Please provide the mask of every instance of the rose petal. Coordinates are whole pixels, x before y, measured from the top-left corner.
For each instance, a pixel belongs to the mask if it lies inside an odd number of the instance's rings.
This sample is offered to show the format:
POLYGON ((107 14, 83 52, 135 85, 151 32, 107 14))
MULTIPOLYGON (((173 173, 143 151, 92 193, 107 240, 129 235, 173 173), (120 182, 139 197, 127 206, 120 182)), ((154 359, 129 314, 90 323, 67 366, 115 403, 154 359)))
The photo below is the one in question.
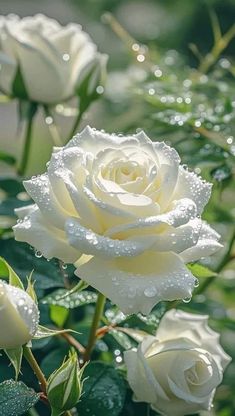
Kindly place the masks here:
POLYGON ((218 241, 220 237, 220 235, 214 230, 205 222, 202 222, 202 226, 200 232, 199 238, 196 245, 193 246, 187 249, 181 253, 181 256, 185 262, 186 263, 200 259, 200 258, 208 256, 214 253, 219 250, 222 246, 218 241))
POLYGON ((185 266, 177 255, 172 253, 163 253, 145 252, 144 254, 131 258, 119 258, 114 260, 106 261, 96 257, 92 258, 78 268, 75 273, 81 278, 105 295, 125 313, 139 313, 148 314, 154 306, 161 300, 170 300, 186 298, 191 296, 195 279, 185 266))
POLYGON ((27 216, 13 227, 15 238, 18 241, 26 242, 34 247, 43 254, 42 255, 48 259, 55 257, 60 259, 66 263, 74 263, 80 257, 81 253, 69 246, 64 232, 56 228, 49 224, 41 214, 39 209, 36 206, 29 211, 27 216))
MULTIPOLYGON (((43 174, 36 177, 33 177, 29 180, 23 182, 25 188, 28 193, 39 207, 42 214, 49 221, 57 228, 64 229, 64 223, 66 218, 68 214, 55 196, 47 174, 43 174)), ((60 200, 63 201, 63 194, 60 195, 60 200)))
POLYGON ((180 337, 184 337, 188 338, 194 342, 200 347, 210 352, 216 360, 219 366, 221 365, 224 370, 231 360, 231 359, 223 350, 219 343, 219 334, 211 329, 208 325, 208 315, 199 315, 187 313, 181 310, 173 309, 167 312, 166 312, 158 327, 157 334, 158 341, 166 341, 173 338, 176 339, 180 337))
POLYGON ((175 190, 173 196, 174 199, 179 199, 187 197, 192 199, 195 203, 197 207, 197 213, 200 215, 202 212, 210 197, 211 193, 212 184, 202 180, 202 179, 193 172, 186 171, 181 165, 179 168, 179 174, 178 179, 175 190))

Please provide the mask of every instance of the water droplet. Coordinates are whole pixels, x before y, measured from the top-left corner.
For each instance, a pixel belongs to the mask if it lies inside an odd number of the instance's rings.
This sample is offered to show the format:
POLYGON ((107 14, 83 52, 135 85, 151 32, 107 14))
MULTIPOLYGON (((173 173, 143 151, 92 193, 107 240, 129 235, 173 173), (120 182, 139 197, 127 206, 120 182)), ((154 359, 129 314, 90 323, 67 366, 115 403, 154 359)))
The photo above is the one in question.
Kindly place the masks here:
POLYGON ((145 61, 145 56, 142 54, 138 54, 136 60, 137 58, 137 61, 141 63, 145 61))
POLYGON ((145 296, 150 298, 155 296, 157 292, 156 288, 154 286, 150 286, 146 288, 145 287, 144 294, 145 296))
POLYGON ((42 253, 40 251, 36 250, 35 253, 35 257, 40 258, 42 257, 42 253))
POLYGON ((62 57, 62 59, 66 62, 70 60, 70 55, 68 53, 64 53, 62 57))
POLYGON ((195 277, 194 286, 196 289, 199 285, 199 280, 196 278, 195 277))
POLYGON ((47 116, 45 119, 45 123, 48 125, 51 125, 53 122, 53 118, 51 116, 47 116))
POLYGON ((192 298, 191 297, 187 297, 183 299, 182 299, 184 303, 189 303, 190 302, 192 298))
POLYGON ((97 85, 96 92, 99 94, 103 94, 104 90, 104 87, 100 85, 98 87, 97 85))
POLYGON ((139 51, 140 47, 141 46, 137 43, 134 43, 132 46, 132 50, 136 52, 139 51))

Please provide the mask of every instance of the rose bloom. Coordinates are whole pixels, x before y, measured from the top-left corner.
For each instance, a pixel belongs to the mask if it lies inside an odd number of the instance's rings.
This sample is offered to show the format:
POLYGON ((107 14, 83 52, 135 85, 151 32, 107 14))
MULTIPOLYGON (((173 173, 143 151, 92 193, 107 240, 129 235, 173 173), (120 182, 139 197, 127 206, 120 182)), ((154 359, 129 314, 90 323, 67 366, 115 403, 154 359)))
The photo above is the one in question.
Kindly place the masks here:
POLYGON ((106 59, 106 55, 98 55, 96 46, 85 32, 83 32, 81 26, 76 24, 69 24, 66 26, 61 26, 57 21, 40 14, 31 17, 27 17, 20 19, 17 15, 0 16, 0 90, 7 95, 20 96, 23 94, 22 81, 26 90, 28 98, 32 101, 47 104, 57 103, 68 99, 74 96, 78 87, 85 77, 86 69, 90 72, 92 61, 94 64, 94 70, 97 71, 97 67, 106 59))
POLYGON ((39 314, 38 307, 30 296, 26 292, 19 288, 8 284, 0 280, 0 312, 1 316, 0 323, 0 349, 10 349, 19 347, 29 342, 35 334, 37 330, 39 318, 39 314))
POLYGON ((210 196, 211 186, 195 174, 185 169, 180 164, 180 158, 176 151, 162 142, 153 142, 142 132, 132 136, 120 136, 107 134, 87 127, 63 148, 55 148, 48 166, 46 173, 24 182, 24 186, 36 204, 16 210, 20 219, 14 228, 15 238, 19 241, 26 241, 37 249, 48 259, 56 257, 67 263, 74 263, 77 268, 76 273, 79 277, 111 299, 125 313, 141 312, 147 315, 158 301, 188 298, 191 294, 196 280, 184 264, 211 254, 221 247, 218 241, 219 235, 200 219, 202 211, 210 196))
POLYGON ((134 393, 134 400, 150 403, 152 408, 164 416, 180 416, 196 413, 204 409, 210 410, 216 387, 221 383, 224 370, 230 361, 230 357, 225 353, 219 343, 219 334, 210 329, 207 323, 208 316, 191 314, 178 310, 171 310, 164 315, 157 330, 156 336, 146 336, 136 351, 132 350, 125 352, 125 361, 127 368, 127 379, 134 393))

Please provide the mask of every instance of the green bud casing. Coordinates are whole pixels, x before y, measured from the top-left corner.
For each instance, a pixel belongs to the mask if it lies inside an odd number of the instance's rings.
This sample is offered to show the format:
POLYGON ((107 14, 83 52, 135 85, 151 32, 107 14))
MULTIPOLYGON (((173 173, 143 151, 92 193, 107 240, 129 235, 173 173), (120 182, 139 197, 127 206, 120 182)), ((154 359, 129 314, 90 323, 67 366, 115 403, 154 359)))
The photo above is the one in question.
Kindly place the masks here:
POLYGON ((48 399, 53 410, 53 415, 59 415, 65 411, 69 410, 75 406, 79 400, 81 394, 83 382, 81 380, 82 374, 84 369, 79 369, 77 354, 73 352, 66 361, 62 364, 60 368, 54 371, 51 375, 48 380, 48 384, 47 391, 48 399))

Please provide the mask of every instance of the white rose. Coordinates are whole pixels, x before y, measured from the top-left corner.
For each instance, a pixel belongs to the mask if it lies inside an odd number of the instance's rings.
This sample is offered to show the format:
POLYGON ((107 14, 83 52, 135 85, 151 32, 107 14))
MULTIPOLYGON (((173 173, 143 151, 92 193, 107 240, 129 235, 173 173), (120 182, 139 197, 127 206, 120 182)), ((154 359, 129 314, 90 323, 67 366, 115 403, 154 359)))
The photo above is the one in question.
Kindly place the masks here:
POLYGON ((25 188, 35 202, 34 205, 16 210, 20 220, 14 228, 15 238, 19 241, 26 241, 40 251, 47 258, 57 257, 67 263, 75 263, 77 275, 112 300, 125 313, 141 313, 148 314, 155 304, 162 300, 173 300, 191 296, 195 281, 194 277, 186 267, 185 262, 193 261, 216 251, 221 246, 218 242, 219 235, 200 219, 200 215, 210 196, 211 186, 193 173, 189 172, 182 167, 177 152, 162 142, 153 142, 142 132, 132 136, 119 136, 107 134, 87 127, 64 147, 55 149, 45 174, 24 182, 25 188))
POLYGON ((103 60, 102 55, 98 54, 96 46, 85 32, 83 32, 81 26, 74 24, 69 24, 63 27, 58 22, 43 15, 39 14, 32 17, 26 17, 22 19, 15 15, 4 16, 0 16, 0 89, 5 93, 11 95, 21 95, 22 91, 17 92, 13 91, 13 86, 17 73, 19 78, 22 77, 23 81, 28 97, 33 101, 46 104, 56 103, 70 98, 75 95, 75 90, 79 87, 81 74, 84 79, 84 72, 86 67, 90 68, 91 61, 103 60))
POLYGON ((0 313, 1 317, 0 322, 0 349, 9 349, 16 348, 25 344, 32 339, 37 330, 39 318, 39 313, 37 305, 27 293, 21 289, 8 284, 0 280, 0 313))
POLYGON ((178 310, 171 310, 165 314, 161 321, 155 336, 147 336, 139 346, 137 351, 131 350, 125 352, 125 361, 127 368, 127 375, 128 381, 134 393, 134 400, 150 403, 152 408, 161 414, 169 416, 181 416, 195 413, 204 409, 209 410, 211 406, 216 387, 221 383, 224 369, 230 361, 230 357, 225 353, 219 343, 219 334, 210 329, 207 323, 208 316, 191 314, 178 310))

